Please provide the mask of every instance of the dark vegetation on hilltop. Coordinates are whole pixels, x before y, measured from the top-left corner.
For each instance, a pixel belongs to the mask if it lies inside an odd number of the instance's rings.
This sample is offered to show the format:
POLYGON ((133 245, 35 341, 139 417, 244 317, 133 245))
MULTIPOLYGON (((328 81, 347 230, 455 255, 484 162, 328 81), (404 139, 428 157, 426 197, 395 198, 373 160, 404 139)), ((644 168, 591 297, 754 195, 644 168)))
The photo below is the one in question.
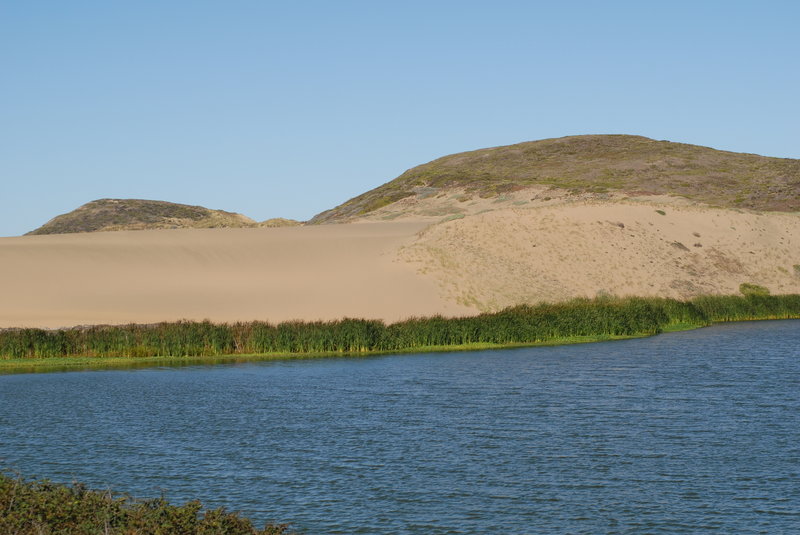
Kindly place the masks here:
POLYGON ((38 535, 53 534, 78 535, 290 535, 288 525, 267 524, 263 529, 256 529, 248 519, 222 509, 203 510, 200 501, 192 501, 180 506, 171 505, 164 499, 136 500, 126 496, 115 496, 110 493, 90 490, 80 484, 69 486, 56 484, 45 480, 30 482, 0 473, 0 533, 11 535, 38 535))
POLYGON ((472 344, 526 344, 564 341, 572 338, 652 335, 676 324, 708 325, 713 322, 764 319, 800 318, 800 295, 768 295, 745 288, 747 296, 705 296, 686 301, 663 298, 613 298, 579 299, 557 304, 521 305, 497 312, 468 317, 446 318, 441 317, 415 318, 388 325, 379 320, 347 319, 325 322, 285 322, 276 325, 259 321, 229 324, 187 321, 149 325, 97 326, 57 330, 29 329, 8 329, 0 332, 0 359, 29 359, 59 357, 174 357, 263 354, 365 353, 378 352, 411 351, 433 346, 462 346, 472 344))
POLYGON ((71 212, 56 217, 41 227, 27 234, 32 235, 73 233, 98 231, 179 228, 249 227, 258 226, 256 222, 239 214, 206 208, 160 201, 133 199, 100 199, 86 204, 71 212))
POLYGON ((579 192, 601 193, 615 191, 633 193, 670 194, 717 206, 776 211, 800 211, 800 161, 721 151, 705 147, 626 135, 587 135, 542 140, 449 155, 410 169, 394 180, 314 217, 309 223, 339 222, 360 216, 402 199, 430 189, 464 188, 475 195, 487 197, 533 185, 543 185, 579 192))

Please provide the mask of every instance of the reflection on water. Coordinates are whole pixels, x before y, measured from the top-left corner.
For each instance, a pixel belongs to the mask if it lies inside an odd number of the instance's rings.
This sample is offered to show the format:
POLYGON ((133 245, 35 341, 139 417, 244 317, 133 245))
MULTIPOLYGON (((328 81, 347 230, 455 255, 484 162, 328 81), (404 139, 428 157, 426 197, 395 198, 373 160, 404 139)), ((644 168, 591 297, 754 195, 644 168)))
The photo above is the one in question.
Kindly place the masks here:
POLYGON ((165 493, 174 502, 198 497, 210 506, 224 505, 259 520, 289 521, 308 533, 698 533, 790 533, 800 522, 800 321, 733 324, 645 339, 587 345, 459 353, 276 361, 0 377, 0 464, 26 474, 67 482, 76 479, 99 488, 109 487, 144 497, 165 493))
MULTIPOLYGON (((62 359, 67 362, 59 363, 59 358, 53 358, 46 361, 39 361, 28 366, 22 365, 17 365, 13 367, 0 367, 0 375, 17 374, 56 373, 84 371, 131 370, 139 369, 200 367, 226 365, 232 365, 257 362, 285 360, 304 360, 324 358, 331 358, 331 355, 317 354, 303 354, 301 355, 236 355, 222 356, 176 357, 108 358, 62 359)), ((352 355, 347 357, 354 358, 371 358, 367 356, 352 355)))

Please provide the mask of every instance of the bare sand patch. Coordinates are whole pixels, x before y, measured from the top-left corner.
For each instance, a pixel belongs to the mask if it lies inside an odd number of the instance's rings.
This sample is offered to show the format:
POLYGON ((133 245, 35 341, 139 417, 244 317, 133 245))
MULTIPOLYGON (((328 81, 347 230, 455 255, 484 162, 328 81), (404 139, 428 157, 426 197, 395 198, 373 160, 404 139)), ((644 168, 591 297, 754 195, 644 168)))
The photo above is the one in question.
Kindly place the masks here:
POLYGON ((293 319, 311 320, 350 317, 378 318, 393 321, 416 315, 442 314, 449 315, 471 312, 468 308, 441 298, 432 279, 416 275, 415 267, 397 259, 396 250, 411 241, 426 224, 405 222, 275 228, 158 230, 0 238, 0 327, 59 327, 90 324, 146 323, 184 319, 221 321, 256 320, 279 321, 293 319))

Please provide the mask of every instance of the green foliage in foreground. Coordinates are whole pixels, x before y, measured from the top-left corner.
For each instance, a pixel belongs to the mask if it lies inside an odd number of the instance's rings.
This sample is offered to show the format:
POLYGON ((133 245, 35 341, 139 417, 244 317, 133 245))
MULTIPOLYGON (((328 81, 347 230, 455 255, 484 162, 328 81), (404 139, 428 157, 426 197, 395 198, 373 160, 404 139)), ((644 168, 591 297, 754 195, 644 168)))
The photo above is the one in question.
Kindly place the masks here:
POLYGON ((203 511, 200 502, 192 501, 180 506, 171 505, 162 498, 140 501, 124 496, 114 496, 110 493, 89 490, 80 484, 65 486, 45 481, 29 482, 0 473, 0 534, 31 535, 67 534, 76 535, 289 535, 288 525, 266 525, 263 530, 256 529, 249 520, 221 509, 203 511))
POLYGON ((455 346, 471 344, 532 344, 586 336, 640 336, 656 334, 675 324, 707 325, 714 322, 762 319, 800 318, 800 295, 770 295, 750 294, 745 296, 707 296, 688 301, 660 298, 615 298, 579 299, 557 304, 524 305, 471 317, 447 318, 439 316, 411 319, 388 325, 378 320, 348 319, 325 322, 284 322, 277 325, 259 321, 229 324, 185 321, 147 325, 98 326, 56 330, 30 329, 11 329, 0 332, 0 359, 71 357, 177 357, 249 354, 357 353, 403 351, 433 346, 455 346))

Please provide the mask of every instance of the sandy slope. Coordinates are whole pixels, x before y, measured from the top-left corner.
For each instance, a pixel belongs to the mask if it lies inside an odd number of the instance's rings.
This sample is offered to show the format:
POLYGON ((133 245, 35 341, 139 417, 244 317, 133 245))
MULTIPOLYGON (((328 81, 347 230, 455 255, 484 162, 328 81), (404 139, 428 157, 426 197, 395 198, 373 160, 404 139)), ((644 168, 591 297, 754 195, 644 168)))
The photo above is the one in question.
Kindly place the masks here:
POLYGON ((164 230, 0 238, 0 327, 21 326, 59 327, 84 324, 142 322, 187 319, 222 321, 248 320, 331 319, 344 316, 394 319, 437 312, 456 315, 469 309, 440 300, 433 281, 416 275, 412 265, 397 261, 395 251, 425 225, 418 223, 368 223, 309 227, 241 229, 164 230))
POLYGON ((457 194, 403 201, 387 207, 371 217, 388 221, 284 228, 169 230, 0 238, 0 327, 23 326, 54 327, 103 323, 150 322, 182 319, 240 320, 333 319, 345 316, 379 318, 391 321, 414 315, 477 313, 519 303, 603 294, 687 296, 709 293, 736 293, 743 281, 767 286, 773 293, 800 293, 800 214, 763 214, 710 208, 662 197, 637 198, 577 196, 533 190, 518 192, 504 199, 461 199, 457 194))
POLYGON ((499 209, 437 224, 422 232, 420 238, 402 252, 403 257, 437 280, 444 297, 485 310, 492 310, 523 302, 552 301, 606 294, 625 295, 654 295, 683 298, 704 294, 737 294, 739 285, 746 282, 764 285, 774 293, 800 293, 800 215, 781 213, 761 214, 688 205, 680 202, 601 201, 580 200, 547 206, 499 209))

